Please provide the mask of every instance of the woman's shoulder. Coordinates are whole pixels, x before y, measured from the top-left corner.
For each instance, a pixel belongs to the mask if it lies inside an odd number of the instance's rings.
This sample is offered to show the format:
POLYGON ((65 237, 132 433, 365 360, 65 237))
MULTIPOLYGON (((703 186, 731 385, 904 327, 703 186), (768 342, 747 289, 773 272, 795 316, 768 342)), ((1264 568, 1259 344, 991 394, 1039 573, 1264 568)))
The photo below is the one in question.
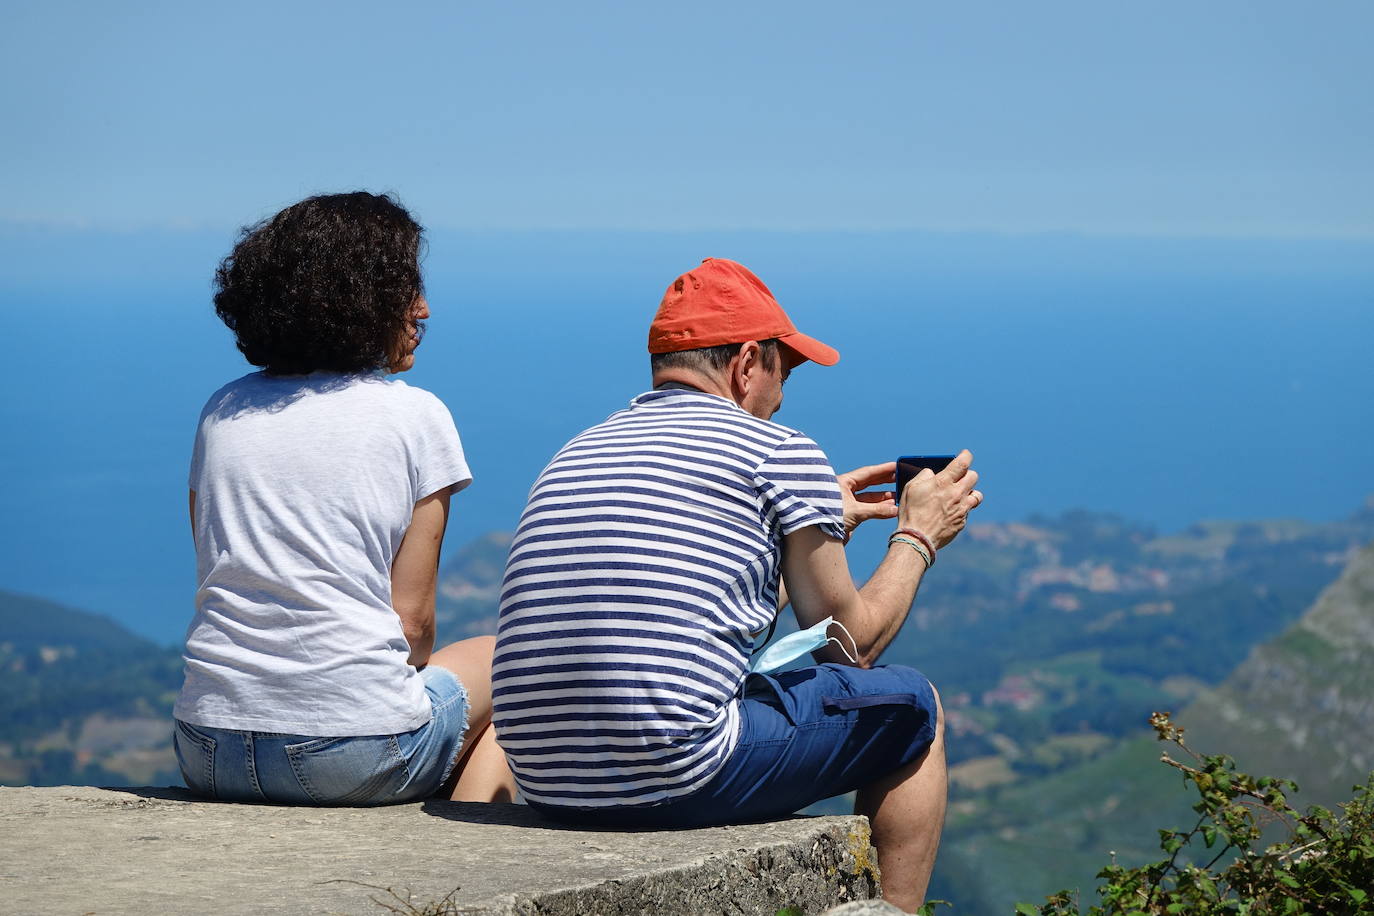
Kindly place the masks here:
POLYGON ((384 373, 313 373, 308 375, 276 376, 260 371, 247 374, 221 387, 210 396, 201 413, 201 423, 231 420, 250 415, 269 415, 283 418, 292 417, 352 416, 362 421, 368 418, 405 423, 408 418, 424 422, 451 415, 442 401, 430 391, 384 373))
POLYGON ((394 375, 378 372, 358 377, 358 384, 356 389, 361 396, 386 400, 398 405, 407 405, 421 410, 447 409, 440 398, 428 389, 412 384, 394 375))
POLYGON ((208 397, 201 411, 201 420, 211 417, 229 415, 247 409, 262 399, 264 372, 254 371, 228 382, 217 389, 208 397))

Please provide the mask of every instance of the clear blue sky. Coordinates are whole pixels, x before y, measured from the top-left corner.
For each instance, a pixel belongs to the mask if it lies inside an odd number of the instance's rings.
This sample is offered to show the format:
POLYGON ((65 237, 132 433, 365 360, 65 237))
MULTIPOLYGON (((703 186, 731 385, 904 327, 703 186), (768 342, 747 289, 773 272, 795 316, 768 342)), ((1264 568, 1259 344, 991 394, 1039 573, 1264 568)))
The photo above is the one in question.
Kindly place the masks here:
POLYGON ((1374 236, 1374 5, 1363 0, 1112 3, 759 2, 403 3, 52 3, 7 3, 0 39, 0 221, 119 228, 239 225, 313 191, 359 186, 396 191, 437 228, 918 229, 1292 237, 1374 236))

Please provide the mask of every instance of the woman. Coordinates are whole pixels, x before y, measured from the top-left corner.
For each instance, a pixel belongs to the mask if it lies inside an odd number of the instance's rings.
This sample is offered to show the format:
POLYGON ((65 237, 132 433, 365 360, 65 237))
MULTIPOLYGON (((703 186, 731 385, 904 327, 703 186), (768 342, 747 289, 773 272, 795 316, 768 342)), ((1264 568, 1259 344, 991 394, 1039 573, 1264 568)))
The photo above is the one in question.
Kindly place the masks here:
POLYGON ((458 800, 509 800, 514 784, 489 726, 492 638, 469 639, 433 652, 436 577, 450 497, 472 480, 453 421, 437 397, 389 376, 411 369, 428 310, 418 263, 422 229, 392 198, 358 192, 309 198, 246 230, 216 271, 214 305, 249 362, 263 368, 217 390, 202 412, 192 458, 189 501, 200 585, 185 650, 185 682, 174 709, 176 753, 189 788, 219 799, 315 805, 373 805, 414 800, 445 790, 458 800))

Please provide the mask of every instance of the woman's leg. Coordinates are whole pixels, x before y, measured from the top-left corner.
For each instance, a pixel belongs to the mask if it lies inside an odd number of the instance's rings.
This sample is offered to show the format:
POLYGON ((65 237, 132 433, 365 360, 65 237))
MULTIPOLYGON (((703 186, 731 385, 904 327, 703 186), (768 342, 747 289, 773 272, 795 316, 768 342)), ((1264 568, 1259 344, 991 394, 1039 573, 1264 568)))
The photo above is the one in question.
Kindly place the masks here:
POLYGON ((503 751, 496 742, 494 728, 488 725, 480 734, 455 769, 456 779, 450 780, 451 790, 448 795, 452 801, 501 802, 514 802, 516 786, 503 751))
POLYGON ((468 728, 458 763, 451 778, 453 801, 511 801, 515 794, 515 784, 502 751, 496 743, 492 727, 491 667, 495 638, 484 635, 454 643, 432 653, 428 664, 447 669, 458 677, 466 690, 469 702, 468 715, 468 728))

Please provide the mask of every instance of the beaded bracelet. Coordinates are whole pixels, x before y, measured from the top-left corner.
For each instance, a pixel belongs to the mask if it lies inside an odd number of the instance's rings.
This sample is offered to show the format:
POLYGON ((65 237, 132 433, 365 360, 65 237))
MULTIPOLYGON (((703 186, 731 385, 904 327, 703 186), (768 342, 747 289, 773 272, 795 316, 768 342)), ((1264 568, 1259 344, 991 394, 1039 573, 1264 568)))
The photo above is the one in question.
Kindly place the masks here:
POLYGON ((932 560, 936 554, 936 549, 931 539, 924 533, 918 530, 909 528, 898 528, 896 533, 907 535, 916 539, 922 543, 930 553, 932 560))
POLYGON ((926 565, 927 570, 933 565, 933 559, 922 544, 914 540, 899 533, 894 533, 888 540, 889 545, 896 543, 901 543, 911 547, 921 556, 926 565))

